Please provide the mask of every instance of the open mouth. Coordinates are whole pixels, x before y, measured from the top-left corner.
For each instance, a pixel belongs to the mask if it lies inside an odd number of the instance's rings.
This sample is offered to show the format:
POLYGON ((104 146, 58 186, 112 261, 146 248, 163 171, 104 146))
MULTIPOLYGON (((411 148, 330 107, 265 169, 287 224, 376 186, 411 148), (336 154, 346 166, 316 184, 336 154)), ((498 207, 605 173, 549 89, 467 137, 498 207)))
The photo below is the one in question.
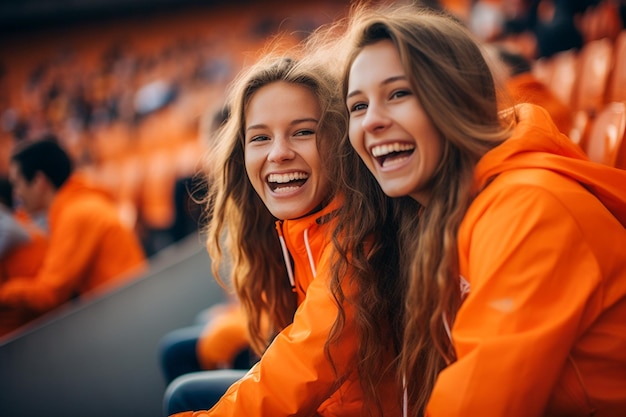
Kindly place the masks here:
POLYGON ((301 187, 309 178, 309 174, 304 172, 291 172, 293 173, 277 174, 270 174, 267 179, 267 183, 272 191, 278 193, 284 193, 293 191, 301 187))
POLYGON ((375 158, 382 167, 388 167, 392 165, 400 163, 407 159, 415 150, 415 145, 406 143, 393 143, 391 144, 379 145, 372 148, 371 151, 372 156, 375 158))

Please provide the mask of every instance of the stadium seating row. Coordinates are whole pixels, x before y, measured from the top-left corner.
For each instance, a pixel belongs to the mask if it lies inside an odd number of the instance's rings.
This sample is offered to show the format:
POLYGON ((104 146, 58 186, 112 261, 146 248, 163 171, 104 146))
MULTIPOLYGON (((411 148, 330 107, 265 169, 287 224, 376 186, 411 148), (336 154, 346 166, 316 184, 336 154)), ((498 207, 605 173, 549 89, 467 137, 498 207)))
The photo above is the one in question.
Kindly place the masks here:
POLYGON ((604 38, 587 42, 580 51, 568 50, 548 58, 539 59, 534 63, 533 71, 538 78, 549 86, 554 93, 573 110, 574 126, 569 135, 589 156, 593 160, 621 168, 626 168, 626 152, 624 138, 626 116, 623 109, 626 102, 626 30, 622 30, 615 40, 604 38))

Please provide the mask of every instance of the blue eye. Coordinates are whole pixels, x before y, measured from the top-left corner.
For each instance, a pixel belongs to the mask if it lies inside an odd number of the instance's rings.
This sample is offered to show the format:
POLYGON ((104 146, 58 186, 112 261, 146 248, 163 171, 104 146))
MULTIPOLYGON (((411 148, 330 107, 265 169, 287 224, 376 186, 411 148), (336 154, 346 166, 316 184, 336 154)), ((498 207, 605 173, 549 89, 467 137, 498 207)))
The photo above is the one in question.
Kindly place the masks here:
POLYGON ((357 103, 350 107, 349 111, 351 112, 355 112, 359 111, 364 110, 368 107, 367 106, 365 103, 357 103))
POLYGON ((398 90, 394 91, 391 95, 391 98, 400 98, 411 94, 411 90, 407 90, 403 89, 405 90, 398 90))
POLYGON ((256 135, 258 136, 254 136, 248 141, 251 142, 256 142, 269 140, 269 137, 265 135, 256 135))
POLYGON ((310 129, 304 129, 294 133, 294 136, 307 136, 314 135, 315 133, 315 131, 310 129))

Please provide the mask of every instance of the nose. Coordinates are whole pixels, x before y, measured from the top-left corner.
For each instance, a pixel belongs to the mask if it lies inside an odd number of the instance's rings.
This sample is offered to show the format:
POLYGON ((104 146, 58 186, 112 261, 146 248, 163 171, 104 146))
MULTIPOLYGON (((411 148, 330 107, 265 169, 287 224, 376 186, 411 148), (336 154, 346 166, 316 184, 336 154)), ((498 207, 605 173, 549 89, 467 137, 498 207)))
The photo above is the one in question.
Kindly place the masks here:
POLYGON ((269 162, 280 162, 292 159, 294 158, 295 154, 288 139, 286 138, 278 137, 274 139, 274 140, 267 158, 269 162))
POLYGON ((375 103, 370 103, 364 116, 362 120, 364 130, 370 133, 374 133, 383 130, 390 125, 391 121, 384 109, 384 108, 379 105, 373 104, 375 103))

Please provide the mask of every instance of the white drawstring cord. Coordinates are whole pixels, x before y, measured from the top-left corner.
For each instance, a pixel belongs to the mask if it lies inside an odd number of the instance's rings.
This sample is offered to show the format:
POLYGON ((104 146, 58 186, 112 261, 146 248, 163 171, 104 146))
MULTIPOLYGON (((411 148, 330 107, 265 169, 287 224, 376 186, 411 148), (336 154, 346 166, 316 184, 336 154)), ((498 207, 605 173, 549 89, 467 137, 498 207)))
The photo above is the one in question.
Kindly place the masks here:
POLYGON ((316 277, 316 269, 312 253, 308 239, 308 227, 304 232, 304 240, 310 266, 311 270, 313 274, 313 277, 316 277))
POLYGON ((295 289, 295 281, 293 272, 291 264, 290 256, 285 243, 284 239, 282 235, 279 235, 279 239, 281 246, 284 259, 290 283, 293 289, 294 287, 295 289))

